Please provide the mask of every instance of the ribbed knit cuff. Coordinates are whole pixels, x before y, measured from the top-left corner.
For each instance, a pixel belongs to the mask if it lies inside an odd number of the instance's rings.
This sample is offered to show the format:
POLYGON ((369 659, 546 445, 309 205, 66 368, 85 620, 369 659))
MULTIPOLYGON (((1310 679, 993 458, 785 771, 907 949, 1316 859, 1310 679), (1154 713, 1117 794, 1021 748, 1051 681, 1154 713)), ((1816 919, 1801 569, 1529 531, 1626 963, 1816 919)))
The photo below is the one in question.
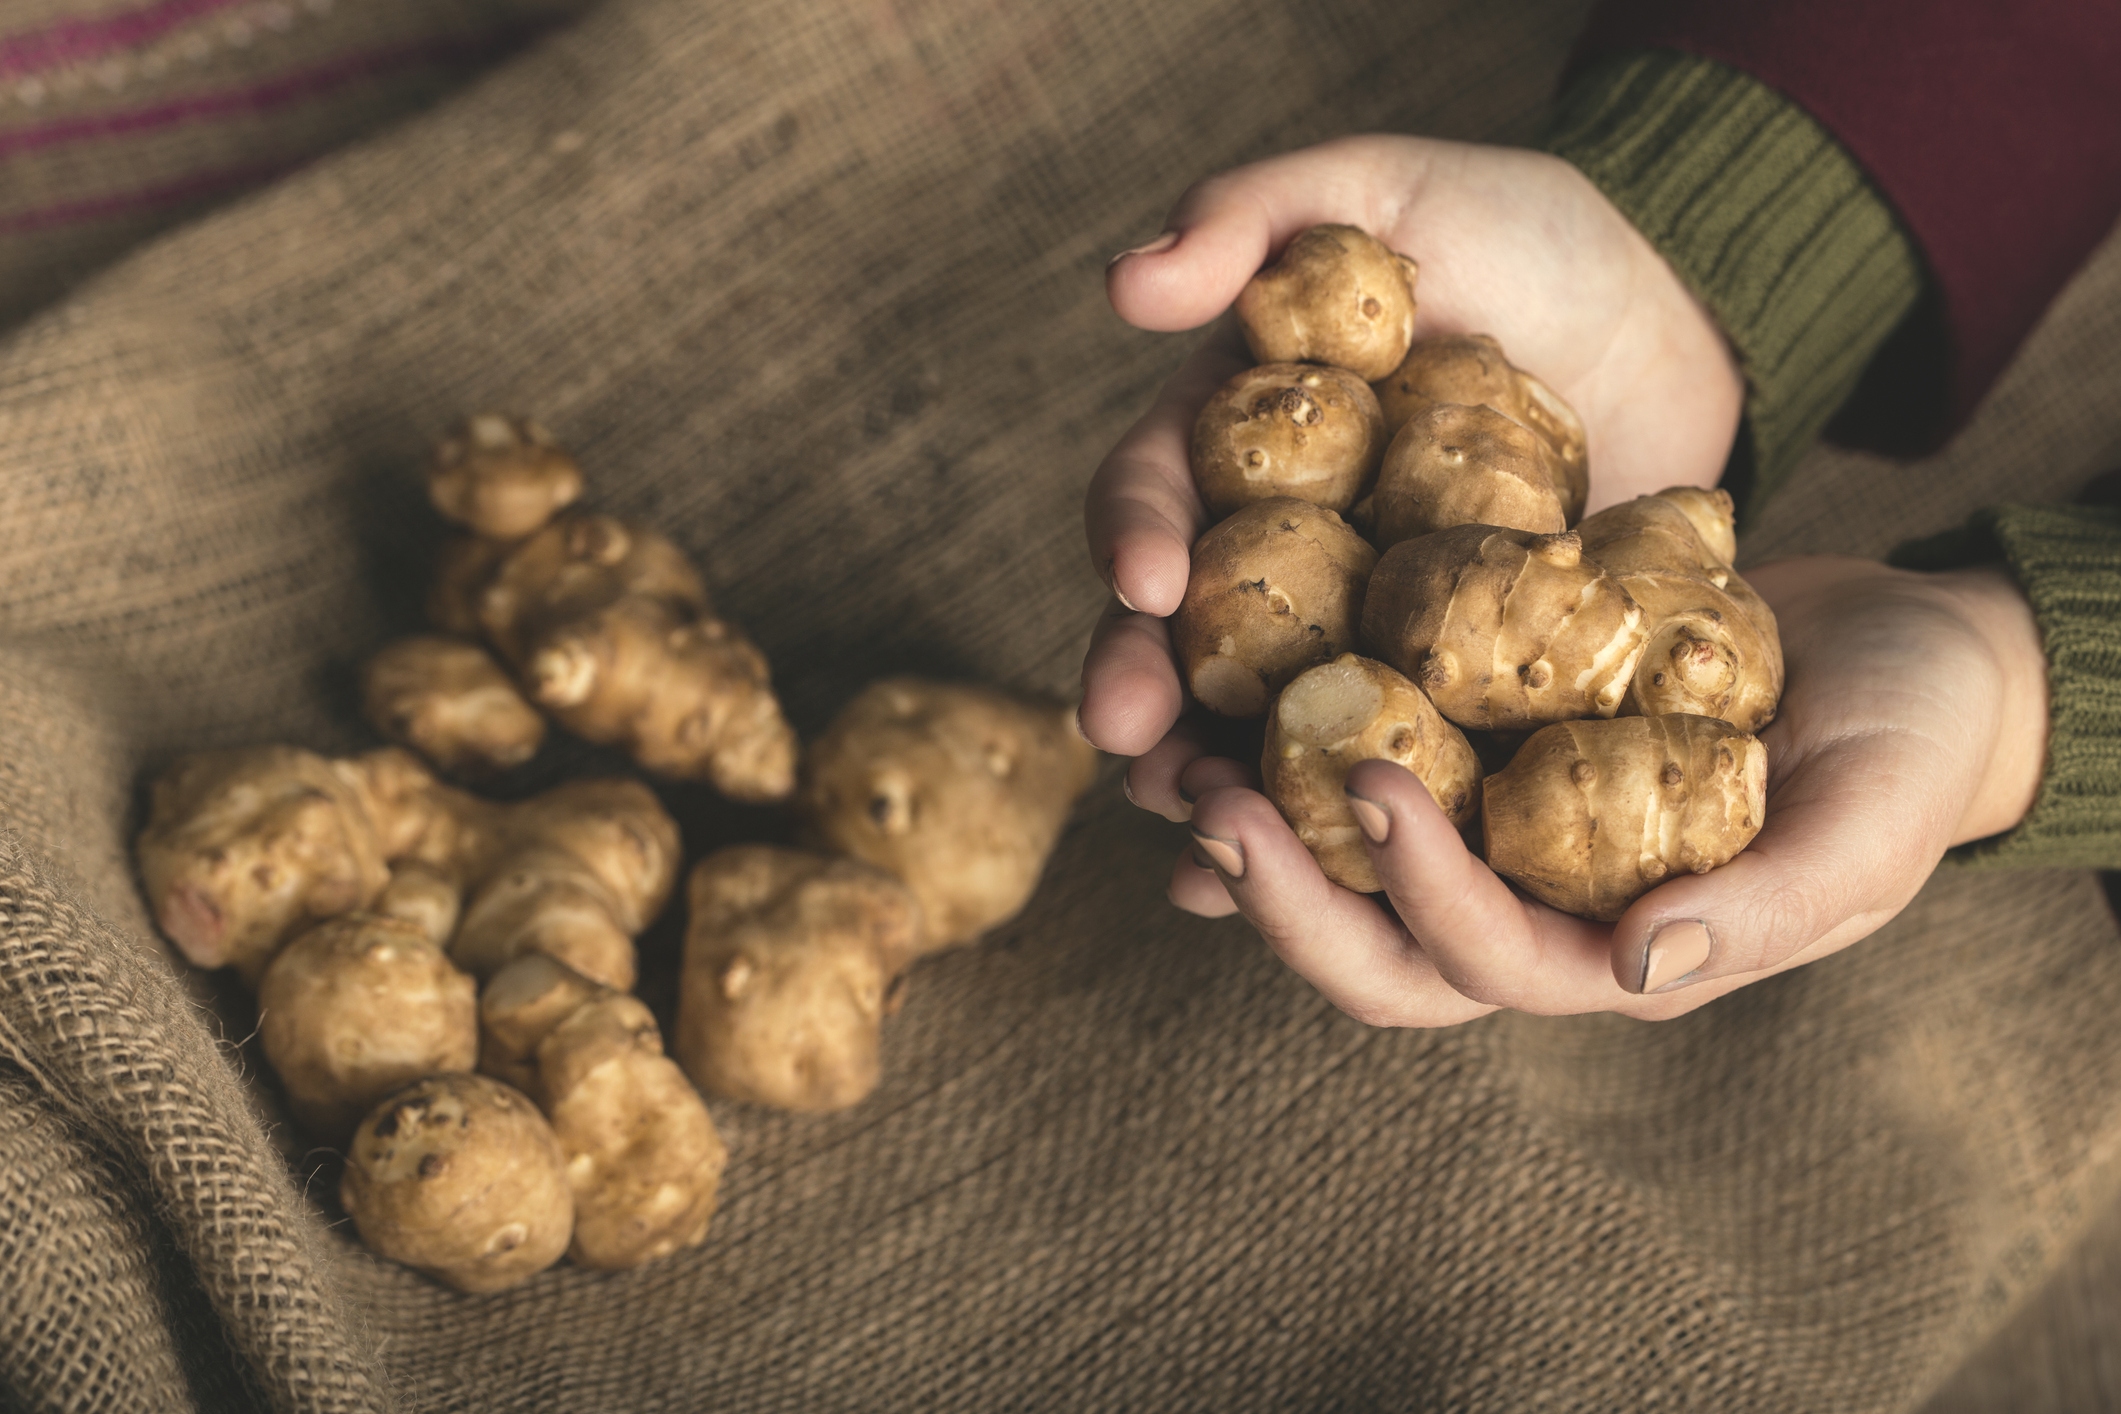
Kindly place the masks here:
POLYGON ((1925 280, 1919 256, 1889 207, 1838 143, 1794 103, 1736 69, 1690 55, 1660 50, 1615 56, 1578 74, 1561 100, 1542 146, 1581 169, 1658 249, 1714 316, 1737 352, 1748 381, 1746 421, 1725 480, 1745 511, 1756 510, 1855 387, 1872 355, 1916 301, 1925 280))
POLYGON ((2026 592, 2039 623, 2049 667, 2050 727, 2047 762, 2038 795, 2028 817, 2009 832, 1953 850, 1955 862, 2030 867, 2121 868, 2121 509, 2007 506, 1978 513, 1964 530, 1899 548, 1891 559, 1906 568, 1939 569, 2003 559, 2026 592))

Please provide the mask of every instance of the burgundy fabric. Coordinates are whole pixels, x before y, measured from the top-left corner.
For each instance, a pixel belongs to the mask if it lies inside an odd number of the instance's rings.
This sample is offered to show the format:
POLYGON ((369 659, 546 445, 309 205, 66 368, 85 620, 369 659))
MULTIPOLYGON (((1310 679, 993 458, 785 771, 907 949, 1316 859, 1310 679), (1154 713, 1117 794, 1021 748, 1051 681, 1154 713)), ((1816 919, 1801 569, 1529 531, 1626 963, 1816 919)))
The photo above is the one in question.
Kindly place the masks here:
MULTIPOLYGON (((1948 342, 1941 390, 1933 385, 1913 445, 1934 444, 1965 421, 2049 303, 2121 215, 2121 4, 2113 0, 1602 0, 1578 46, 1576 65, 1603 54, 1639 48, 1674 48, 1738 68, 1794 100, 1837 137, 1893 204, 1929 262, 1948 342)), ((1919 340, 1902 340, 1894 349, 1920 358, 1919 340)))

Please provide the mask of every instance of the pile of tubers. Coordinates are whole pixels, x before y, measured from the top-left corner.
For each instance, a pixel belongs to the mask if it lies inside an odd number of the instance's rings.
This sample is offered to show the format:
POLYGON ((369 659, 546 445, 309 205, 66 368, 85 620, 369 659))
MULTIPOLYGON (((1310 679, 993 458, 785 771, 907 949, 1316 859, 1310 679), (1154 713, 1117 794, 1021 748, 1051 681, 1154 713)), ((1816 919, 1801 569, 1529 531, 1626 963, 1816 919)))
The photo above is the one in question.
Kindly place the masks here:
POLYGON ((1605 922, 1674 872, 1707 872, 1740 853, 1764 824, 1766 755, 1755 734, 1775 716, 1784 673, 1774 614, 1734 570, 1733 504, 1727 492, 1676 487, 1584 516, 1590 483, 1586 431, 1571 407, 1484 334, 1414 340, 1416 264, 1353 226, 1304 230, 1239 295, 1236 313, 1257 366, 1228 379, 1196 419, 1189 462, 1211 525, 1196 541, 1187 591, 1170 629, 1182 680, 1195 701, 1226 718, 1266 718, 1262 785, 1332 881, 1365 893, 1381 887, 1342 790, 1357 760, 1390 759, 1411 769, 1455 826, 1477 837, 1487 863, 1541 902, 1605 922), (1485 778, 1469 730, 1509 764, 1485 778))
POLYGON ((488 413, 442 441, 427 478, 432 504, 464 532, 446 546, 429 608, 438 631, 387 645, 365 666, 362 705, 390 745, 338 760, 286 745, 182 756, 155 781, 136 859, 155 924, 192 966, 229 969, 256 993, 260 1043, 295 1120, 314 1142, 344 1154, 340 1200, 369 1248, 467 1292, 503 1290, 566 1257, 589 1269, 631 1268, 705 1241, 727 1155, 701 1093, 813 1113, 847 1108, 881 1080, 881 1029, 919 958, 970 942, 1023 909, 1097 760, 1065 709, 976 685, 893 678, 869 684, 804 752, 773 691, 765 655, 713 605, 691 560, 652 528, 579 509, 580 467, 534 422, 488 413), (630 778, 577 779, 505 804, 442 779, 488 780, 537 754, 550 720, 668 780, 705 782, 733 801, 787 803, 805 847, 738 844, 694 863, 672 1041, 637 996, 636 941, 673 897, 685 862, 680 830, 649 785, 630 778))

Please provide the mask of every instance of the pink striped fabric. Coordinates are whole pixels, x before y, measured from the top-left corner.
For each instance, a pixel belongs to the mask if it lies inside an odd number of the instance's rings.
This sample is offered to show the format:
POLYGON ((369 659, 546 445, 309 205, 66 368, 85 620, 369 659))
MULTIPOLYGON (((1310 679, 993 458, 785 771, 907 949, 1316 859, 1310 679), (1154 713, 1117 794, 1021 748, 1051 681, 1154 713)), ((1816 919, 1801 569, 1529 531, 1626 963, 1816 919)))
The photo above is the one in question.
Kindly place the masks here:
POLYGON ((91 18, 68 19, 38 29, 0 36, 0 78, 22 77, 62 65, 95 59, 118 50, 147 43, 180 26, 237 4, 242 0, 163 0, 147 6, 91 18))

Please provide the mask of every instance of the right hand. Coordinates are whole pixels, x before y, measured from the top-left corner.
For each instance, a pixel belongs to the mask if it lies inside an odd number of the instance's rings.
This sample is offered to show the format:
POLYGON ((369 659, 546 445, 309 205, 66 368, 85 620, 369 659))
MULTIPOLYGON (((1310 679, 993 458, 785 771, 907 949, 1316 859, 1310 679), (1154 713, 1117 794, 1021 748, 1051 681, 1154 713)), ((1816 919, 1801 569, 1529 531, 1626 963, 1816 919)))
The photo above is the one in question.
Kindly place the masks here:
MULTIPOLYGON (((1737 427, 1745 387, 1734 356, 1710 316, 1657 252, 1581 173, 1558 158, 1531 151, 1392 136, 1362 136, 1279 156, 1209 178, 1181 197, 1158 243, 1114 259, 1107 276, 1110 302, 1131 325, 1161 332, 1197 327, 1223 316, 1249 278, 1298 231, 1328 221, 1359 226, 1420 264, 1416 337, 1483 332, 1498 337, 1511 360, 1544 380, 1572 404, 1587 428, 1591 474, 1589 510, 1675 485, 1711 486, 1721 476, 1737 427)), ((1165 625, 1184 595, 1193 544, 1206 522, 1188 467, 1188 443, 1198 411, 1222 382, 1253 363, 1232 320, 1226 316, 1099 467, 1085 501, 1091 557, 1120 603, 1096 633, 1085 661, 1081 725, 1095 746, 1135 759, 1127 787, 1136 803, 1178 821, 1191 817, 1188 799, 1216 786, 1256 784, 1255 765, 1212 756, 1202 733, 1179 721, 1186 703, 1165 625)))

